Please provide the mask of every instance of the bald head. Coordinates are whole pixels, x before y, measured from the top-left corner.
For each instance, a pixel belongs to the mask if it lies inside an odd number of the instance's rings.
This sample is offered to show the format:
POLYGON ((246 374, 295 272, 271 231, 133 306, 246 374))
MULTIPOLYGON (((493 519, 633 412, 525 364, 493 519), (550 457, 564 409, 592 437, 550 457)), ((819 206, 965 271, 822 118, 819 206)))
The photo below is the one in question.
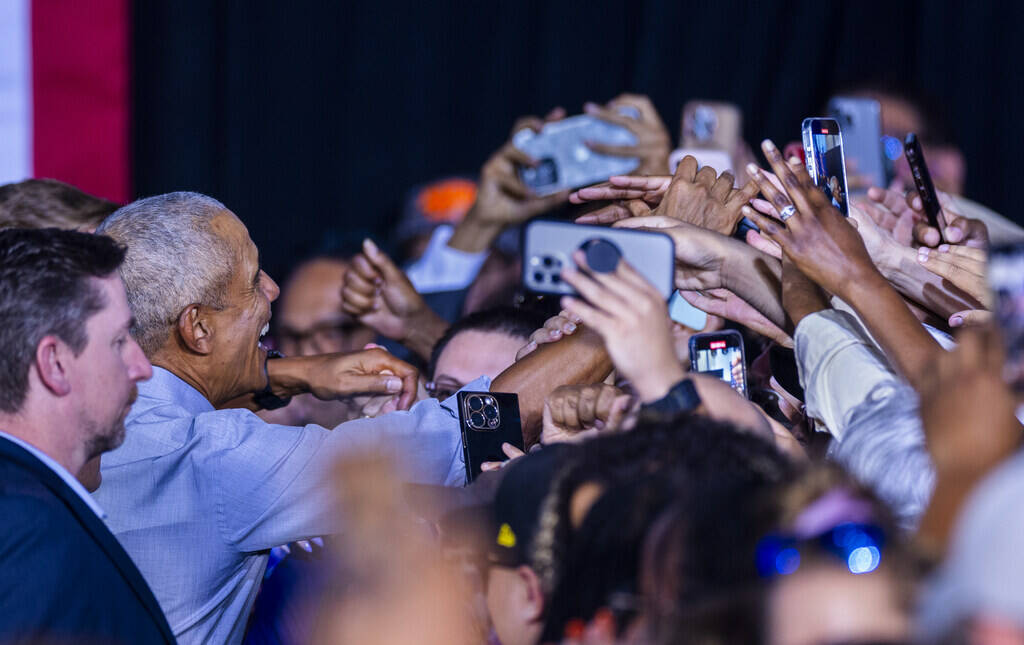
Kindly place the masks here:
POLYGON ((341 291, 348 263, 338 258, 316 258, 299 265, 285 284, 274 317, 278 322, 278 335, 283 352, 288 355, 305 355, 342 351, 347 352, 360 350, 364 345, 373 341, 376 334, 342 311, 342 300, 341 291))

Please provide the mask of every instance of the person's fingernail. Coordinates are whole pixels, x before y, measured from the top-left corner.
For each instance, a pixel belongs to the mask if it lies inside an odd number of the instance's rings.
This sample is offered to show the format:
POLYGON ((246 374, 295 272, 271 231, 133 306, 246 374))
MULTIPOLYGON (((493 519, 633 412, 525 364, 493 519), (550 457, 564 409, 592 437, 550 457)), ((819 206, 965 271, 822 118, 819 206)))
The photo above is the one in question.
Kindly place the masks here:
POLYGON ((569 322, 562 326, 565 333, 572 333, 576 330, 576 326, 573 322, 569 322))
POLYGON ((746 167, 747 173, 752 176, 758 174, 759 168, 756 164, 752 163, 748 163, 746 167))
POLYGON ((396 378, 389 378, 386 382, 386 390, 389 392, 397 392, 401 390, 402 384, 400 379, 396 378))
POLYGON ((373 241, 368 238, 364 239, 364 248, 369 252, 375 254, 379 252, 378 248, 373 241))
POLYGON ((929 257, 930 249, 926 247, 921 247, 918 251, 918 261, 923 263, 927 261, 929 257))
POLYGON ((769 139, 764 139, 761 144, 762 148, 766 150, 771 150, 773 151, 777 149, 774 143, 769 139))
POLYGON ((562 331, 558 330, 551 330, 549 334, 549 337, 553 339, 557 339, 561 337, 562 335, 562 331))
POLYGON ((309 553, 312 553, 313 550, 311 545, 307 542, 305 541, 301 541, 297 544, 304 550, 309 553))
POLYGON ((939 246, 938 245, 937 250, 942 253, 946 253, 949 252, 950 246, 947 244, 943 244, 939 246))
POLYGON ((788 162, 791 164, 799 164, 801 163, 799 158, 796 155, 789 157, 788 162))
POLYGON ((946 238, 953 242, 957 242, 963 239, 964 234, 963 230, 957 227, 950 227, 946 229, 946 238))
POLYGON ((950 318, 949 323, 950 327, 960 327, 963 323, 963 317, 959 315, 955 315, 950 318))

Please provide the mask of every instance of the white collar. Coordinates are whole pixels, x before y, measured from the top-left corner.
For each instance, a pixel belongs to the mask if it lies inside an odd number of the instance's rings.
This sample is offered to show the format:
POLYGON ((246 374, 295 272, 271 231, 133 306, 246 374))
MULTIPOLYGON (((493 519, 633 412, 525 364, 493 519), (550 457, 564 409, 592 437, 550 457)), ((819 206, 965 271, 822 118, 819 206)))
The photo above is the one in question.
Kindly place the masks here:
POLYGON ((51 457, 33 445, 15 436, 0 431, 0 436, 23 448, 39 460, 61 478, 83 501, 101 519, 106 519, 107 515, 81 483, 60 464, 51 457))

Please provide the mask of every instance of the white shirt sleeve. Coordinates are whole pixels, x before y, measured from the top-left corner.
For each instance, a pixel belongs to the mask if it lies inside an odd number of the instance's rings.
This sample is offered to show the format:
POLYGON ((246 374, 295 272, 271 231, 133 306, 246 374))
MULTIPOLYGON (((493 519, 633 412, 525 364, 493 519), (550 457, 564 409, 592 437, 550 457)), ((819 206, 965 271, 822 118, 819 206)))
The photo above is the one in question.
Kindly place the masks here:
POLYGON ((447 291, 456 291, 467 288, 476 277, 488 256, 488 251, 477 253, 468 253, 452 248, 447 244, 454 231, 451 225, 440 225, 434 231, 427 248, 421 257, 406 268, 406 274, 419 293, 431 293, 447 291))

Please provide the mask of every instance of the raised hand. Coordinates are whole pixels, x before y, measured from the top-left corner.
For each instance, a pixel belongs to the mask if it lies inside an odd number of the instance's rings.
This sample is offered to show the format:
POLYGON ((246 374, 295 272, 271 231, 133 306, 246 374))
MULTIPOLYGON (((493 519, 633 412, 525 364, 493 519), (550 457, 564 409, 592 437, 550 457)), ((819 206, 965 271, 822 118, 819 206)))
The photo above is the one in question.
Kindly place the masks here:
POLYGON ((705 292, 697 291, 681 291, 683 298, 690 304, 707 313, 739 323, 754 331, 787 347, 793 347, 793 341, 791 337, 748 303, 727 289, 713 289, 705 292))
POLYGON ((735 245, 744 246, 741 242, 729 239, 724 236, 666 216, 647 216, 626 219, 615 223, 613 227, 656 231, 669 235, 674 241, 676 258, 675 281, 676 288, 682 290, 702 290, 723 287, 722 269, 730 247, 736 249, 735 245))
POLYGON ((981 304, 990 304, 990 291, 987 281, 987 252, 983 249, 965 246, 944 244, 934 249, 922 246, 918 251, 918 262, 930 271, 946 280, 955 288, 966 294, 981 304))
POLYGON ((988 228, 983 221, 963 216, 958 212, 952 197, 945 193, 937 192, 940 204, 939 223, 943 228, 941 239, 936 229, 928 224, 923 214, 923 205, 920 196, 912 192, 907 195, 907 204, 917 212, 922 213, 921 220, 916 223, 914 229, 914 238, 917 243, 923 246, 936 247, 943 243, 956 244, 985 250, 989 244, 988 228))
POLYGON ((578 217, 575 221, 582 224, 607 225, 623 219, 649 215, 654 207, 661 203, 671 181, 672 176, 612 176, 607 182, 578 190, 570 195, 570 202, 578 204, 599 201, 612 201, 609 205, 578 217))
POLYGON ((541 345, 556 342, 566 335, 571 335, 577 330, 580 319, 569 312, 563 310, 559 314, 548 319, 541 328, 532 333, 528 343, 518 350, 516 357, 516 362, 530 354, 541 345))
POLYGON ((655 215, 664 215, 690 224, 726 235, 731 235, 742 218, 741 210, 758 193, 758 185, 750 181, 742 189, 733 189, 734 176, 726 171, 719 176, 714 169, 708 166, 698 169, 698 162, 693 156, 686 156, 680 163, 663 199, 655 210, 655 215))
POLYGON ((630 131, 637 140, 633 146, 616 146, 593 142, 587 145, 597 153, 616 156, 637 157, 641 163, 634 172, 639 175, 649 175, 666 174, 668 170, 668 159, 671 149, 670 137, 657 111, 647 96, 632 94, 623 94, 610 101, 605 107, 590 102, 584 105, 584 112, 601 120, 618 125, 630 131), (624 107, 634 109, 638 114, 638 118, 625 115, 620 111, 624 107))
POLYGON ((563 297, 562 304, 563 308, 601 336, 611 359, 619 374, 629 380, 643 402, 651 402, 661 398, 684 376, 684 369, 676 358, 667 305, 660 293, 625 261, 621 261, 615 271, 610 273, 590 272, 583 252, 577 251, 573 258, 582 271, 565 269, 561 277, 585 298, 563 297))
POLYGON ((352 259, 352 269, 346 273, 342 296, 342 309, 383 336, 401 342, 422 357, 428 357, 436 340, 442 336, 448 325, 431 309, 406 276, 371 240, 364 240, 363 252, 352 259))
POLYGON ((614 431, 620 428, 633 402, 631 396, 614 386, 603 384, 562 386, 556 389, 547 397, 545 404, 541 442, 545 444, 578 441, 602 431, 614 431))
MULTIPOLYGON (((476 201, 456 228, 448 242, 452 248, 473 253, 486 251, 501 232, 507 227, 517 225, 535 216, 551 210, 566 202, 568 198, 569 190, 545 196, 538 196, 521 181, 517 171, 518 165, 535 166, 538 162, 519 150, 510 139, 486 161, 481 170, 476 201)), ((513 133, 525 128, 539 131, 545 121, 552 121, 564 118, 564 110, 556 108, 543 120, 536 117, 524 117, 517 120, 513 133)))
POLYGON ((781 191, 766 177, 764 172, 752 164, 748 168, 748 172, 764 194, 780 213, 790 206, 796 209, 785 223, 758 213, 747 205, 742 212, 757 224, 762 234, 778 244, 799 270, 828 291, 842 297, 851 283, 885 282, 874 265, 857 230, 849 222, 813 184, 803 165, 797 161, 786 163, 773 143, 766 140, 763 145, 764 152, 786 191, 781 191))

